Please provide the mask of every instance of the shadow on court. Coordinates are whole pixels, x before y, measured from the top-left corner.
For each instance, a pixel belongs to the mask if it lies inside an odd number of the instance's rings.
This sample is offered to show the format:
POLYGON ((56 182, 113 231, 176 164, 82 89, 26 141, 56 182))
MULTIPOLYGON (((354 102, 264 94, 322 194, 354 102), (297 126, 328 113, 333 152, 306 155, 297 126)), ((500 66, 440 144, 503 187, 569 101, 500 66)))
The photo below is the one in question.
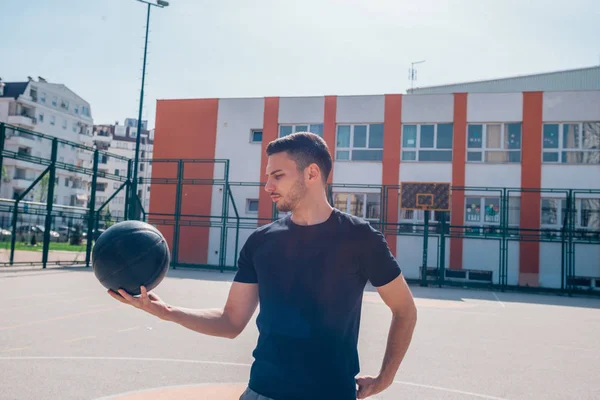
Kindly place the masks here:
MULTIPOLYGON (((504 292, 482 288, 438 287, 434 285, 427 287, 422 287, 417 283, 410 283, 411 291, 415 297, 443 301, 462 302, 470 300, 491 301, 505 303, 521 303, 554 306, 587 308, 600 309, 600 297, 580 295, 533 293, 509 291, 504 292)), ((227 271, 181 268, 175 269, 171 268, 167 276, 171 279, 196 280, 220 282, 232 282, 235 272, 227 271)), ((70 273, 75 272, 92 274, 92 269, 84 266, 50 266, 45 270, 38 266, 32 267, 6 267, 0 268, 0 277, 12 277, 17 272, 25 273, 29 276, 70 273)), ((368 283, 365 288, 365 293, 376 293, 377 289, 368 283)))

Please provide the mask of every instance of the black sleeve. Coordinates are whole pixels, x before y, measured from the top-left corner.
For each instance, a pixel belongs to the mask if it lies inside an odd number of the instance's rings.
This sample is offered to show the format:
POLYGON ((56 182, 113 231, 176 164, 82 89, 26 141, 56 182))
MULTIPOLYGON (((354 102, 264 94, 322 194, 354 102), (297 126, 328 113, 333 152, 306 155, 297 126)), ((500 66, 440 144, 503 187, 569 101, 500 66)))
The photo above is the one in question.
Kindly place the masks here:
POLYGON ((385 285, 393 280, 401 274, 401 269, 398 262, 391 252, 383 234, 369 225, 363 232, 364 237, 363 242, 365 245, 362 252, 363 273, 373 286, 378 287, 385 285))
POLYGON ((234 280, 235 282, 248 283, 257 283, 257 276, 253 261, 254 244, 255 242, 253 232, 248 238, 242 248, 239 255, 238 262, 238 269, 235 275, 234 280))

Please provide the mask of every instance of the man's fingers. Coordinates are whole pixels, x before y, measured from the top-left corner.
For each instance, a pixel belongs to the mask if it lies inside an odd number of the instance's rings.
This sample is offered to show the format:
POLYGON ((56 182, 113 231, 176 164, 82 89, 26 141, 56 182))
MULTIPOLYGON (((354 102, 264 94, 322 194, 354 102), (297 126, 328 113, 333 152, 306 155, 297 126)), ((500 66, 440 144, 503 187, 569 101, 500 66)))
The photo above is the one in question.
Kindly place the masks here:
POLYGON ((157 301, 161 299, 157 296, 157 295, 152 292, 148 293, 148 295, 149 299, 153 301, 157 301))
POLYGON ((117 293, 109 289, 108 291, 107 291, 110 296, 119 301, 125 304, 128 304, 128 302, 121 296, 117 293))
POLYGON ((118 289, 118 293, 126 300, 131 304, 137 303, 136 302, 137 299, 136 299, 124 290, 122 289, 118 289))

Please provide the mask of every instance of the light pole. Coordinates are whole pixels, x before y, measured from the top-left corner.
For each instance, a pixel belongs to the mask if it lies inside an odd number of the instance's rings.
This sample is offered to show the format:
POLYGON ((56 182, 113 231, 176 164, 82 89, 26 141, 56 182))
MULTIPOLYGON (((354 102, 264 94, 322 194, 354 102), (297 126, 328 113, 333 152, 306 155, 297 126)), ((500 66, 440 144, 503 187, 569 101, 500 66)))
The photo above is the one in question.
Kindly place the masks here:
POLYGON ((135 151, 133 170, 133 181, 131 187, 131 195, 130 199, 131 203, 129 209, 129 219, 139 219, 138 204, 134 200, 137 194, 139 163, 139 154, 140 140, 142 129, 142 114, 144 94, 145 76, 148 38, 150 15, 151 7, 154 6, 160 8, 168 7, 169 3, 163 0, 157 0, 154 2, 142 0, 136 0, 147 5, 147 16, 145 38, 143 62, 142 80, 141 87, 137 125, 137 129, 135 151))

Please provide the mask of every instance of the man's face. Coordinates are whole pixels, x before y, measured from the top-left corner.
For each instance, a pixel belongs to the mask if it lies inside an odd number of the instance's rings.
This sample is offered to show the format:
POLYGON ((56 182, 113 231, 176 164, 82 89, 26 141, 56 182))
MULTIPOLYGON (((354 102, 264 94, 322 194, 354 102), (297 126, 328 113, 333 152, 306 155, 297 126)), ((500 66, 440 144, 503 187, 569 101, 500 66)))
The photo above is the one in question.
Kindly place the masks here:
POLYGON ((300 201, 305 197, 307 190, 304 174, 298 170, 295 162, 284 152, 269 156, 266 169, 267 179, 265 190, 270 194, 271 198, 276 204, 277 209, 281 212, 288 212, 294 210, 300 201))

